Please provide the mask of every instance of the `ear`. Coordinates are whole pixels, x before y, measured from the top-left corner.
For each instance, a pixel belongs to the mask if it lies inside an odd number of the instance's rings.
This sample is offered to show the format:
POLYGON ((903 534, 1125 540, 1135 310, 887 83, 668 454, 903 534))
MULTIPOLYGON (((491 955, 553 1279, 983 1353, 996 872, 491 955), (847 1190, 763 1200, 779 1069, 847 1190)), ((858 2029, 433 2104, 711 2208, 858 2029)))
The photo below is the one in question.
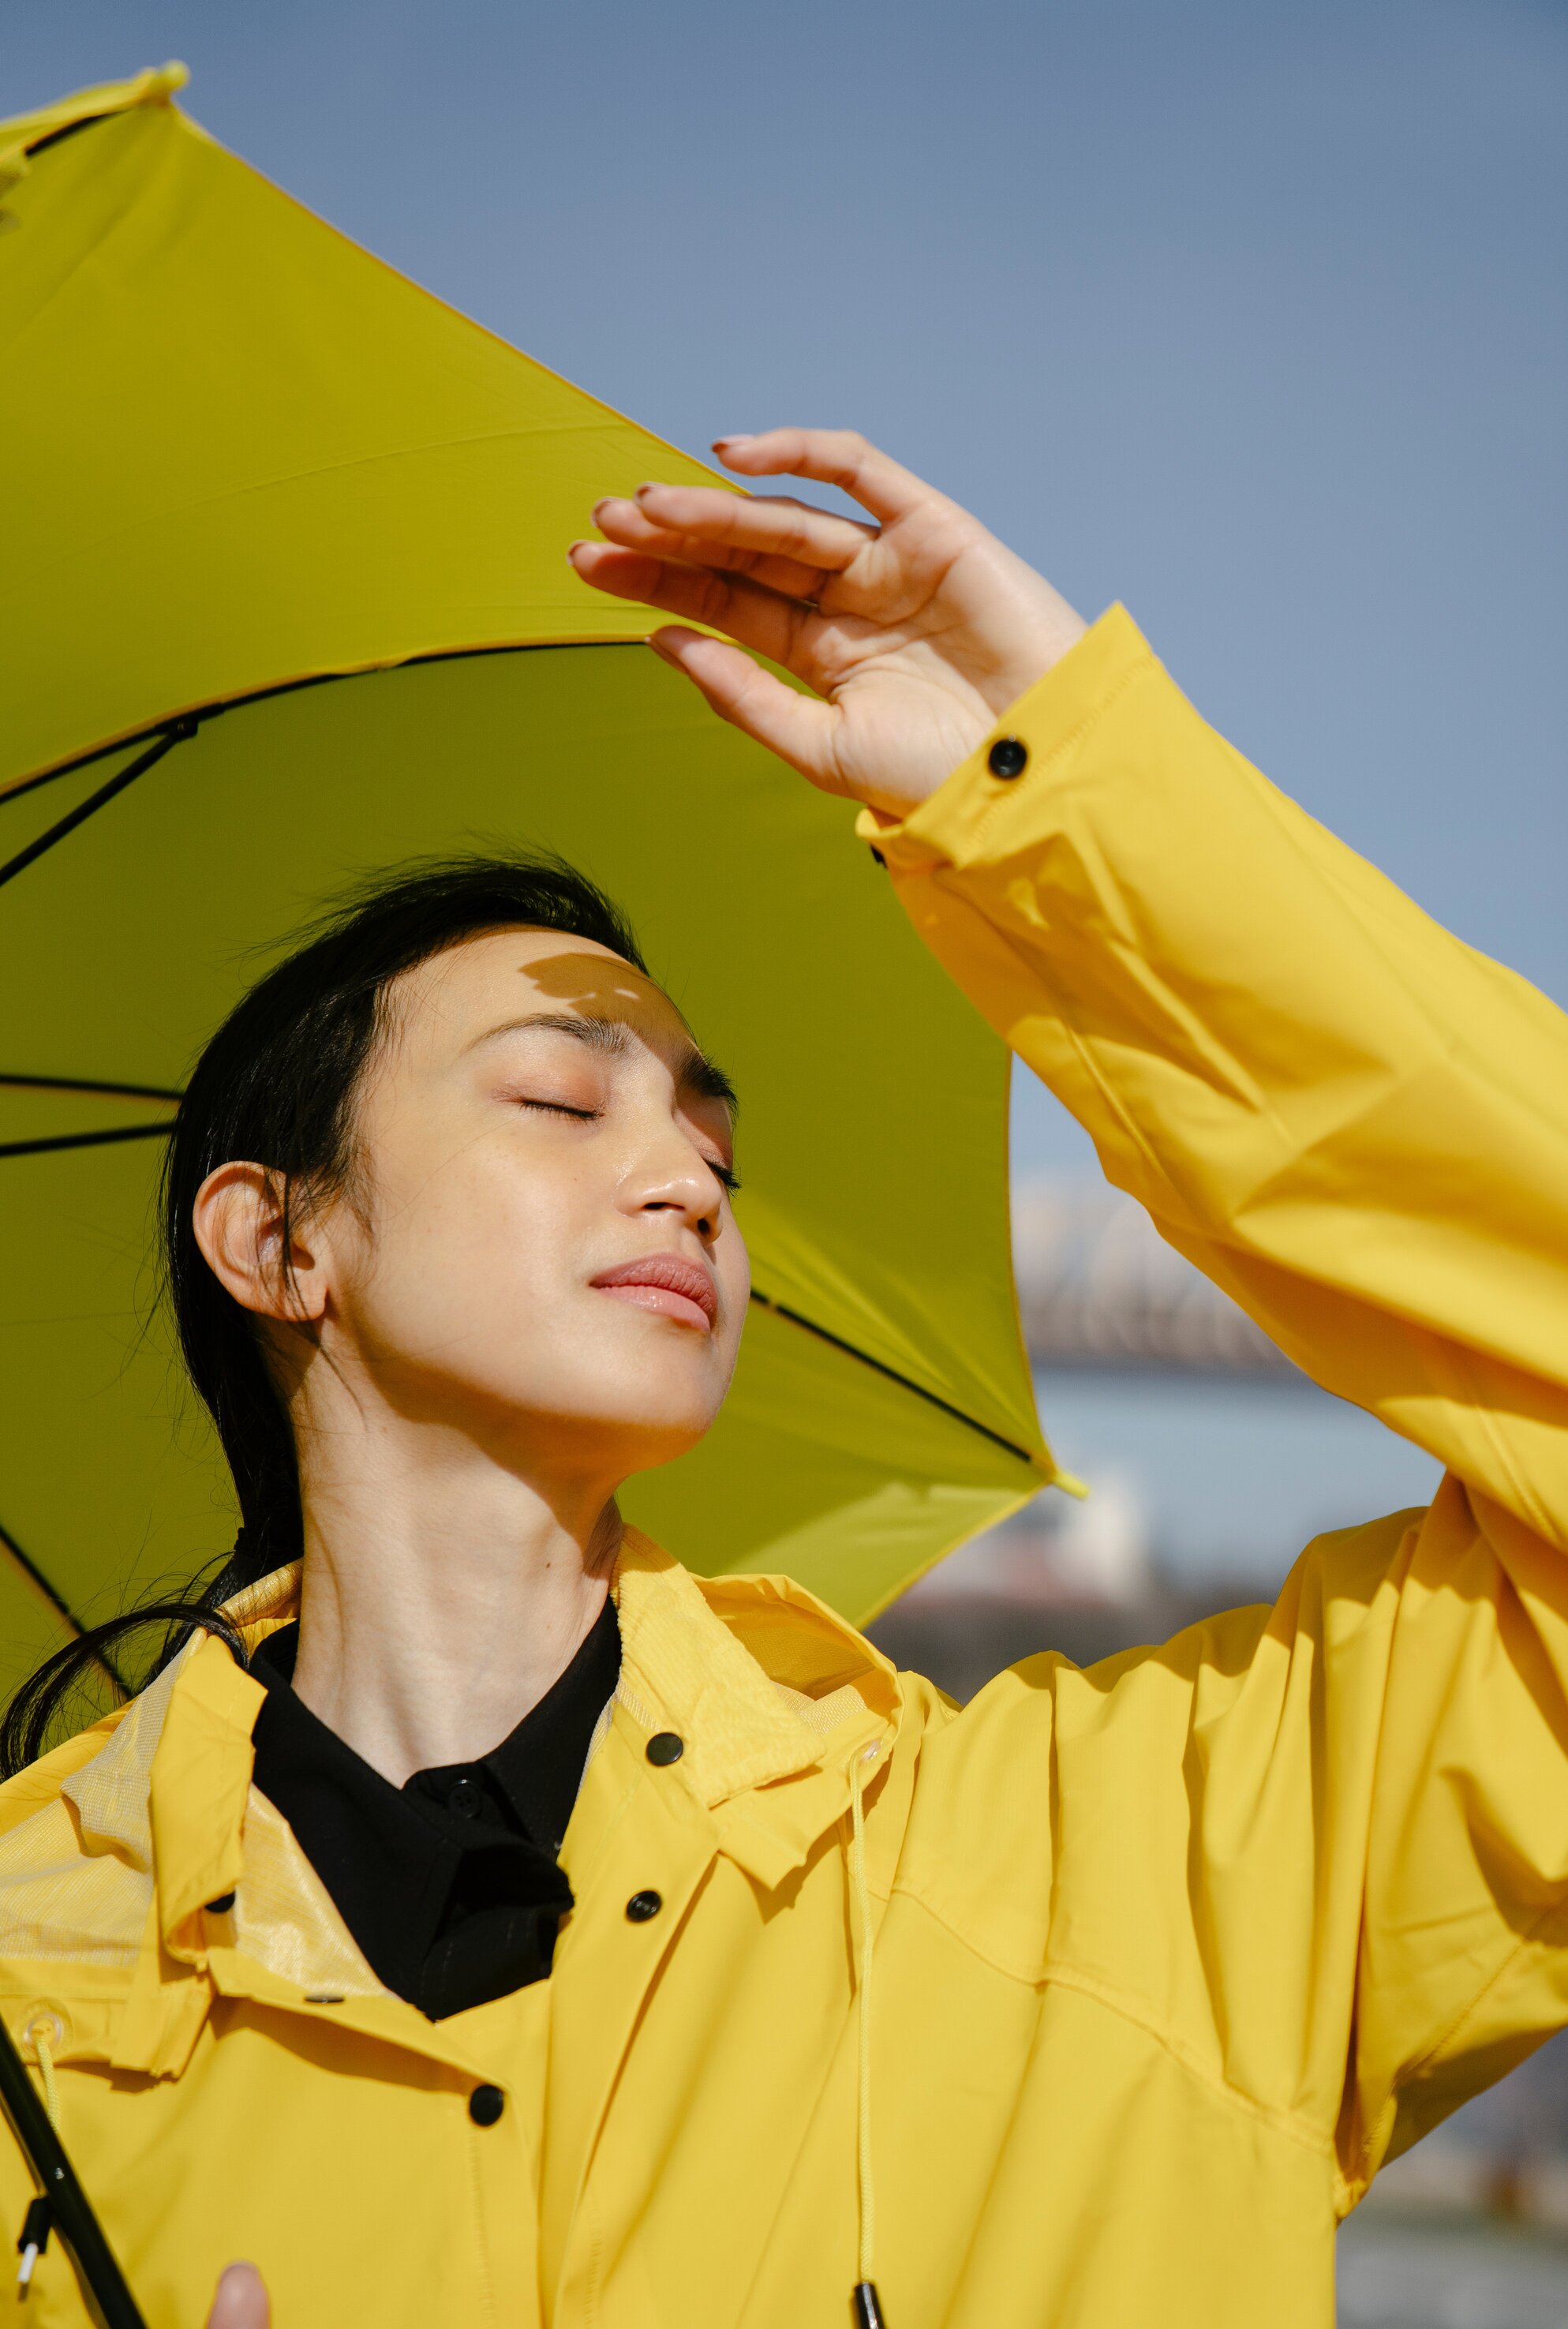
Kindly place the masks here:
POLYGON ((192 1206, 192 1227, 201 1251, 218 1279, 239 1304, 258 1315, 296 1324, 320 1321, 329 1299, 326 1242, 305 1219, 290 1221, 288 1245, 285 1248, 284 1180, 279 1174, 251 1162, 230 1162, 216 1169, 202 1183, 192 1206))

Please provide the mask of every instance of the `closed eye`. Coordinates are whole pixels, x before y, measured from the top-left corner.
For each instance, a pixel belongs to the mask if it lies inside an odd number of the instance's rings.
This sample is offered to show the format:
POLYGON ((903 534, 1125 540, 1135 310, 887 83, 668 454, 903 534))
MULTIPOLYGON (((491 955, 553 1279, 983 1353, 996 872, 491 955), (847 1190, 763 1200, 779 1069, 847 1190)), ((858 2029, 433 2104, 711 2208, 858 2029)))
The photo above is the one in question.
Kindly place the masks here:
MULTIPOLYGON (((579 1121, 596 1121, 605 1113, 601 1108, 575 1107, 566 1103, 530 1097, 519 1097, 516 1105, 533 1111, 554 1114, 579 1121)), ((704 1160, 726 1191, 733 1196, 742 1185, 738 1175, 733 1167, 718 1160, 710 1158, 704 1160)))
POLYGON ((540 1112, 552 1113, 582 1121, 596 1120, 603 1113, 601 1108, 575 1107, 565 1103, 530 1098, 521 1098, 517 1104, 525 1108, 540 1112))

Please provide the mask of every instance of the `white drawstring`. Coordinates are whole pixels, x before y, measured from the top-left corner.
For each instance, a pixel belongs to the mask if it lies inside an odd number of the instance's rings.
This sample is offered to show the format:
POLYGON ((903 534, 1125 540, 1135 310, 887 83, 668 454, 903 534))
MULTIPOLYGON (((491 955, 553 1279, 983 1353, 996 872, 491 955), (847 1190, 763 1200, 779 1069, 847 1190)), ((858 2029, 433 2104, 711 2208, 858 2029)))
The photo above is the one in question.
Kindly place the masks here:
POLYGON ((39 2067, 48 2117, 56 2133, 60 2130, 60 2109, 52 2045, 49 2035, 47 2023, 40 2019, 26 2033, 33 2046, 39 2067))
POLYGON ((858 2039, 858 2168, 859 2230, 858 2281, 851 2296, 857 2329, 883 2329, 883 2317, 874 2279, 875 2202, 871 2137, 871 2092, 870 2012, 874 1947, 870 1895, 866 1862, 861 1764, 878 1752, 875 1745, 854 1761, 850 1769, 852 1827, 850 1872, 856 1907, 858 2039))
MULTIPOLYGON (((49 2199, 41 2194, 30 2203, 17 2248, 20 2258, 16 2285, 21 2298, 27 2298, 37 2264, 47 2247, 52 2225, 52 2211, 49 2199)), ((60 2129, 59 2099, 52 2040, 49 2035, 52 2016, 37 2020, 25 2033, 33 2045, 40 2071, 48 2118, 57 2136, 60 2129)))

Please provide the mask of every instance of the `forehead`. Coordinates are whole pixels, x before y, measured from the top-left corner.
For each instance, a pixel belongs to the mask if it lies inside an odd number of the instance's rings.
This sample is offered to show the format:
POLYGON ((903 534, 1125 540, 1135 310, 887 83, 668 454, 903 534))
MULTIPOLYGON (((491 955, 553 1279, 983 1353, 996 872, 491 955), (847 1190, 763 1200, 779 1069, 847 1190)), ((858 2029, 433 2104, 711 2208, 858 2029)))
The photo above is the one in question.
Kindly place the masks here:
POLYGON ((446 948, 393 981, 388 998, 402 1044, 429 1054, 463 1047, 493 1027, 560 1014, 624 1022, 654 1050, 690 1046, 691 1037, 681 1013, 660 986, 634 966, 596 941, 567 933, 523 927, 477 933, 446 948))

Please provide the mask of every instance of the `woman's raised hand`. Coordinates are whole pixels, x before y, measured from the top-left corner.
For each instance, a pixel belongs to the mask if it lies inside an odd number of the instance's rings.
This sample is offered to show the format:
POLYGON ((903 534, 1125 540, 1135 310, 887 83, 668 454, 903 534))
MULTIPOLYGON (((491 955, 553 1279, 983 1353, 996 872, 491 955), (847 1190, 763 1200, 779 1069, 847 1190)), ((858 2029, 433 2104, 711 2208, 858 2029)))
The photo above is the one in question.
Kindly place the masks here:
POLYGON ((723 632, 735 646, 677 625, 656 632, 653 644, 692 679, 714 709, 828 791, 851 796, 897 818, 926 799, 1005 712, 1081 636, 1085 626, 1065 599, 968 514, 851 432, 787 429, 720 439, 714 448, 727 467, 746 477, 789 475, 839 486, 870 512, 872 524, 816 509, 792 497, 739 496, 721 488, 644 485, 633 499, 605 499, 592 513, 605 542, 577 542, 568 554, 578 575, 599 589, 723 632), (765 655, 807 685, 810 696, 788 687, 741 649, 765 655))

